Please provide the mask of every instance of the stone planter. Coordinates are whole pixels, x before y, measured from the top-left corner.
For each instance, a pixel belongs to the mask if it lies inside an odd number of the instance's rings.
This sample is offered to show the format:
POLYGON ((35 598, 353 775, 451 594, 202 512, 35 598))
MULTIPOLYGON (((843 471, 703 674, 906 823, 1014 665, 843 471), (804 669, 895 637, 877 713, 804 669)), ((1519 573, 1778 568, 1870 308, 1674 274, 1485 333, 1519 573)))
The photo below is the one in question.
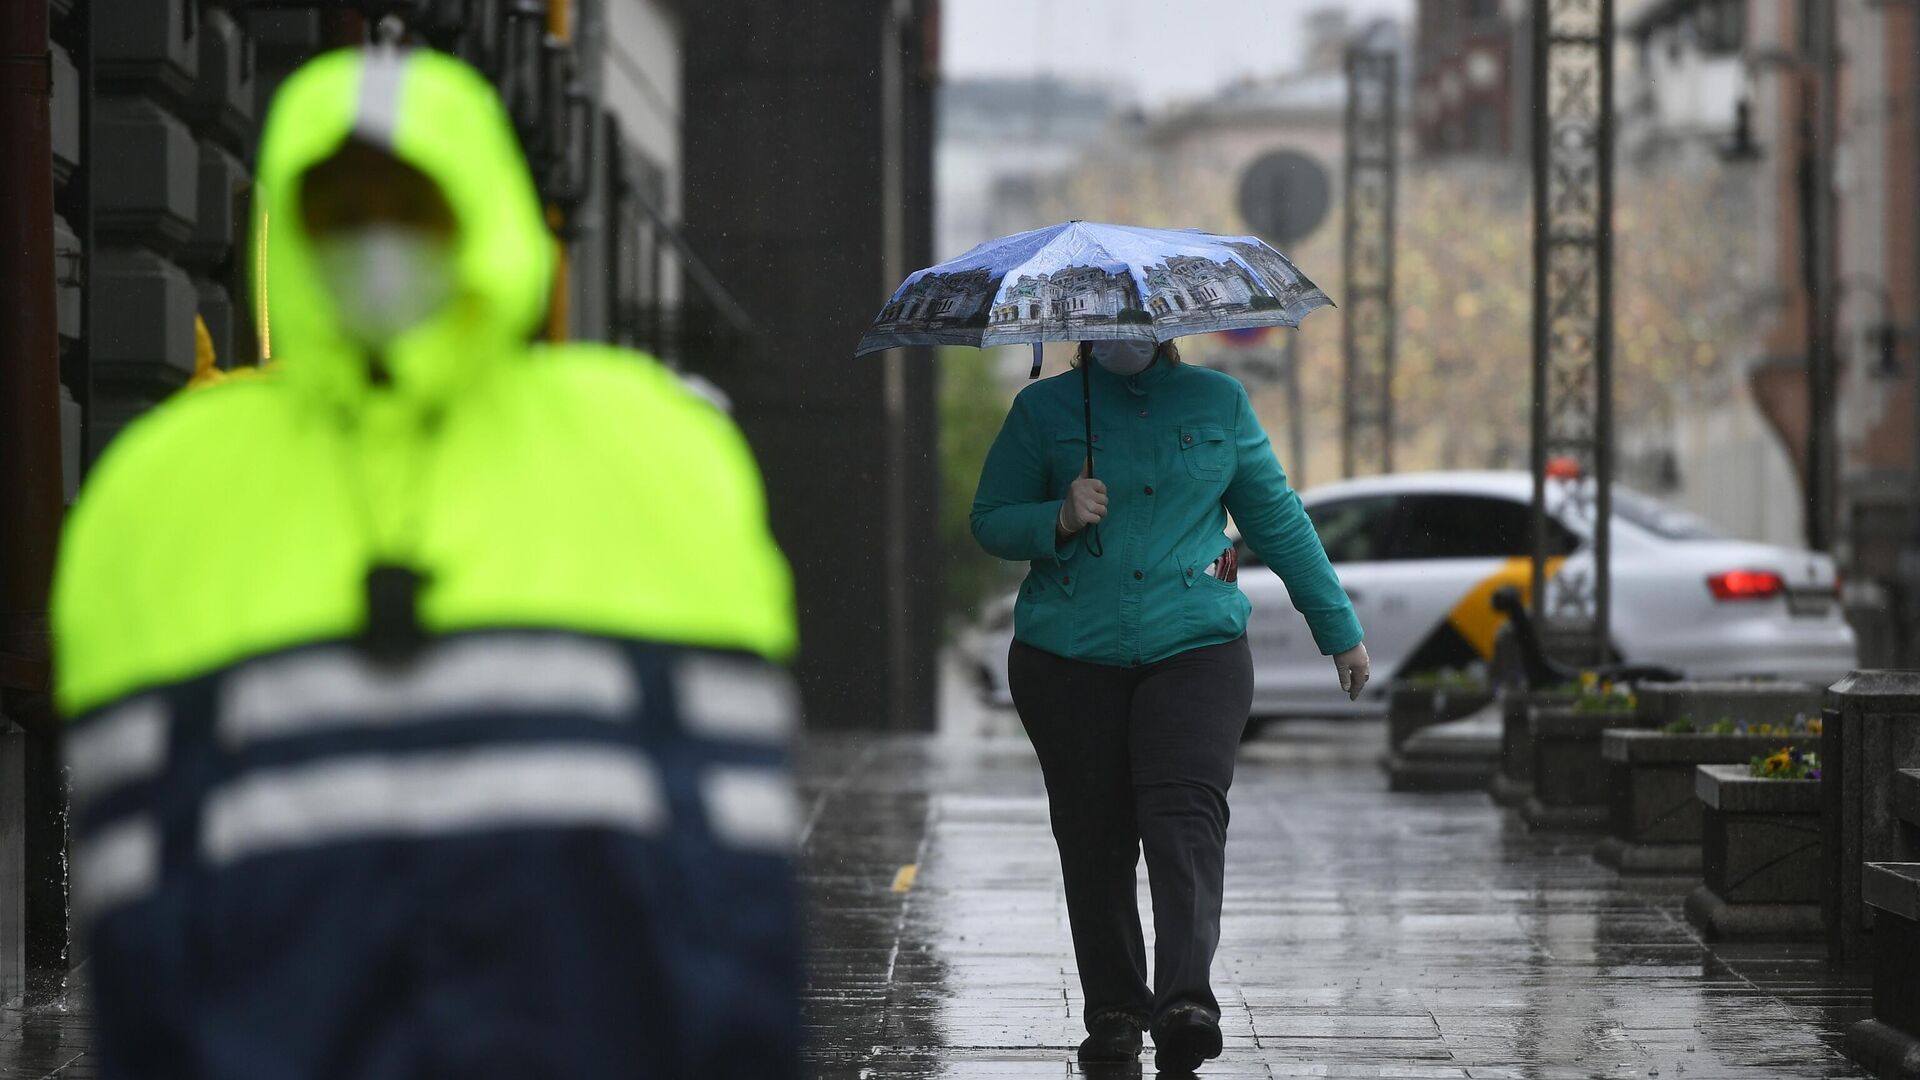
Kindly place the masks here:
POLYGON ((1443 732, 1433 734, 1439 729, 1488 708, 1493 694, 1482 686, 1423 686, 1402 682, 1395 685, 1389 695, 1388 748, 1381 760, 1393 791, 1474 790, 1485 786, 1497 756, 1497 735, 1490 748, 1483 736, 1476 734, 1463 740, 1443 732), (1409 739, 1423 739, 1419 751, 1409 752, 1409 739))
POLYGON ((1636 690, 1647 727, 1659 728, 1680 720, 1689 720, 1702 730, 1724 719, 1739 724, 1790 724, 1797 714, 1811 718, 1820 716, 1825 689, 1811 684, 1763 680, 1730 680, 1640 684, 1636 690))
POLYGON ((1533 757, 1531 793, 1521 807, 1521 815, 1530 828, 1558 831, 1598 831, 1606 829, 1611 817, 1611 794, 1608 766, 1601 753, 1603 735, 1610 730, 1636 726, 1635 711, 1583 711, 1563 705, 1535 706, 1530 710, 1529 737, 1533 757))
POLYGON ((1690 895, 1685 905, 1687 917, 1710 940, 1740 939, 1775 940, 1818 939, 1821 934, 1822 848, 1820 781, 1752 778, 1746 765, 1700 765, 1696 771, 1696 791, 1702 806, 1704 884, 1690 895))
POLYGON ((1392 758, 1389 767, 1390 790, 1398 792, 1426 792, 1484 790, 1498 766, 1501 726, 1498 705, 1490 702, 1479 711, 1463 718, 1429 726, 1415 732, 1392 758))
POLYGON ((1532 794, 1534 758, 1528 719, 1531 709, 1537 705, 1568 705, 1576 698, 1575 691, 1509 691, 1500 698, 1502 729, 1499 768, 1489 785, 1489 793, 1498 805, 1518 807, 1532 794))
POLYGON ((1696 768, 1700 765, 1739 765, 1788 745, 1807 751, 1817 750, 1816 736, 1724 735, 1701 733, 1672 734, 1651 730, 1613 729, 1602 734, 1601 754, 1608 766, 1611 803, 1610 835, 1599 844, 1595 858, 1625 874, 1698 874, 1702 861, 1702 805, 1696 792, 1696 768))
POLYGON ((1920 671, 1855 671, 1828 689, 1821 749, 1826 858, 1824 907, 1830 959, 1845 969, 1864 969, 1879 947, 1873 940, 1874 910, 1863 901, 1862 868, 1867 862, 1920 863, 1920 800, 1901 793, 1916 791, 1915 780, 1902 771, 1920 767, 1920 671))
POLYGON ((1437 686, 1399 680, 1389 691, 1388 732, 1388 756, 1401 750, 1410 736, 1426 727, 1459 719, 1480 710, 1492 700, 1492 692, 1483 685, 1437 686))
POLYGON ((1867 863, 1862 872, 1862 896, 1873 915, 1872 973, 1874 1018, 1856 1023, 1847 1034, 1847 1054, 1879 1078, 1920 1078, 1920 863, 1867 863))

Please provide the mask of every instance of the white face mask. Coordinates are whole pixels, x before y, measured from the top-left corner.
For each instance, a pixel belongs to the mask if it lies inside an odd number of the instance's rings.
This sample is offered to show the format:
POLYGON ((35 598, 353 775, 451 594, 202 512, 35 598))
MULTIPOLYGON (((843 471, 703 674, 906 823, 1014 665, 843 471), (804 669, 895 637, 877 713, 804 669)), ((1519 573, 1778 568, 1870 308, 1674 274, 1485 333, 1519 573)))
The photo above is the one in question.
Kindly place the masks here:
POLYGON ((331 295, 344 332, 361 345, 378 347, 435 314, 456 292, 453 245, 449 241, 420 229, 397 225, 373 225, 336 234, 316 241, 314 247, 322 281, 331 295))
POLYGON ((1152 363, 1157 352, 1156 343, 1128 339, 1130 340, 1103 340, 1093 342, 1091 351, 1093 359, 1115 375, 1130 376, 1145 370, 1152 363))

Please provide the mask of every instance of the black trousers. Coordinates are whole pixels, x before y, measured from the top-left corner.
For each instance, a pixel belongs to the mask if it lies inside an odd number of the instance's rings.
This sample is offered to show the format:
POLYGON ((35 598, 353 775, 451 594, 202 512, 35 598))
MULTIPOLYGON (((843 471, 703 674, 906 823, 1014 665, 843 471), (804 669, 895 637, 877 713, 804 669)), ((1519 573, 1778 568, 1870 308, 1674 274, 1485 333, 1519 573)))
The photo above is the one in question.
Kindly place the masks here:
POLYGON ((1107 1012, 1127 1013, 1148 1024, 1176 1005, 1197 1005, 1217 1018, 1219 1009, 1208 974, 1219 936, 1228 809, 1227 795, 1252 696, 1250 646, 1242 639, 1191 650, 1153 664, 1126 668, 1069 660, 1015 641, 1009 655, 1009 685, 1016 707, 1043 769, 1089 1024, 1107 1012), (1154 985, 1149 992, 1144 942, 1136 899, 1136 868, 1142 849, 1147 860, 1155 930, 1154 985))

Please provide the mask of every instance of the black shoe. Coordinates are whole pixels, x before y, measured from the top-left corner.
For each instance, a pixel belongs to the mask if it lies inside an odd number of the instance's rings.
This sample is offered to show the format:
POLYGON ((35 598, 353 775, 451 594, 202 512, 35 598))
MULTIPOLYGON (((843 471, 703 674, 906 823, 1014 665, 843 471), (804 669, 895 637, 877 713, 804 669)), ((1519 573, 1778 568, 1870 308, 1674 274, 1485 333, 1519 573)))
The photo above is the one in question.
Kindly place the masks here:
POLYGON ((1078 1059, 1081 1064, 1131 1062, 1136 1061, 1142 1049, 1142 1023, 1135 1017, 1122 1013, 1104 1013, 1089 1023, 1089 1036, 1079 1046, 1078 1059))
POLYGON ((1218 1022, 1200 1007, 1188 1005, 1173 1008, 1154 1024, 1155 1064, 1158 1070, 1177 1074, 1190 1073, 1207 1060, 1218 1057, 1222 1050, 1222 1038, 1218 1022))

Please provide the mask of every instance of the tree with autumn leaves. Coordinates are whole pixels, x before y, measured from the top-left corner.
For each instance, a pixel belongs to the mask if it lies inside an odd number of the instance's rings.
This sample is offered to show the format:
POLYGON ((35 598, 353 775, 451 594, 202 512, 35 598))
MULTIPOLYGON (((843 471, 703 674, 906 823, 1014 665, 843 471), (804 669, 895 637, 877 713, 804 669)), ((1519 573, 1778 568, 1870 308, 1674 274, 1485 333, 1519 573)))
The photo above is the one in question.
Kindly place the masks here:
MULTIPOLYGON (((1526 468, 1530 435, 1532 288, 1532 180, 1523 162, 1413 162, 1403 166, 1399 187, 1395 308, 1400 321, 1394 379, 1397 469, 1526 468)), ((1709 161, 1678 156, 1665 160, 1623 160, 1616 172, 1614 304, 1616 414, 1621 431, 1660 430, 1675 402, 1719 400, 1732 391, 1736 358, 1756 345, 1754 213, 1745 179, 1709 161)), ((1075 218, 1235 234, 1249 231, 1234 203, 1239 172, 1222 156, 1184 139, 1175 150, 1131 138, 1109 144, 1068 171, 1032 186, 1032 201, 1003 208, 999 224, 1008 232, 1075 218)), ((1004 567, 990 565, 971 544, 965 523, 979 461, 1015 387, 996 384, 988 358, 949 356, 943 365, 942 399, 948 611, 965 615, 980 592, 1004 586, 1004 567)), ((1283 464, 1312 483, 1339 476, 1343 372, 1341 312, 1336 308, 1314 313, 1297 332, 1305 426, 1305 460, 1283 464)), ((1338 198, 1318 232, 1285 253, 1336 300, 1342 279, 1338 198)), ((1286 400, 1278 383, 1248 387, 1277 448, 1288 446, 1286 400)), ((1192 361, 1234 368, 1233 345, 1209 337, 1182 341, 1183 354, 1192 361)))
MULTIPOLYGON (((1532 310, 1531 179, 1522 162, 1413 162, 1402 169, 1399 193, 1395 308, 1400 322, 1395 380, 1396 466, 1402 469, 1524 467, 1528 456, 1532 310)), ((1622 426, 1662 423, 1673 401, 1713 399, 1729 391, 1729 361, 1752 341, 1748 279, 1755 274, 1751 210, 1744 181, 1707 161, 1683 158, 1676 162, 1622 163, 1616 175, 1614 304, 1616 408, 1622 426)), ((1248 231, 1234 204, 1236 174, 1200 153, 1158 154, 1136 145, 1101 153, 1039 188, 1031 225, 1076 218, 1236 233, 1248 231)), ((1305 475, 1326 480, 1338 474, 1342 383, 1341 316, 1336 308, 1309 317, 1298 332, 1306 426, 1305 475)), ((1337 202, 1321 229, 1286 253, 1337 301, 1341 279, 1340 208, 1337 202)), ((1265 423, 1278 432, 1286 414, 1278 386, 1252 386, 1265 423)), ((1223 362, 1230 344, 1196 339, 1182 350, 1198 362, 1223 362)))

